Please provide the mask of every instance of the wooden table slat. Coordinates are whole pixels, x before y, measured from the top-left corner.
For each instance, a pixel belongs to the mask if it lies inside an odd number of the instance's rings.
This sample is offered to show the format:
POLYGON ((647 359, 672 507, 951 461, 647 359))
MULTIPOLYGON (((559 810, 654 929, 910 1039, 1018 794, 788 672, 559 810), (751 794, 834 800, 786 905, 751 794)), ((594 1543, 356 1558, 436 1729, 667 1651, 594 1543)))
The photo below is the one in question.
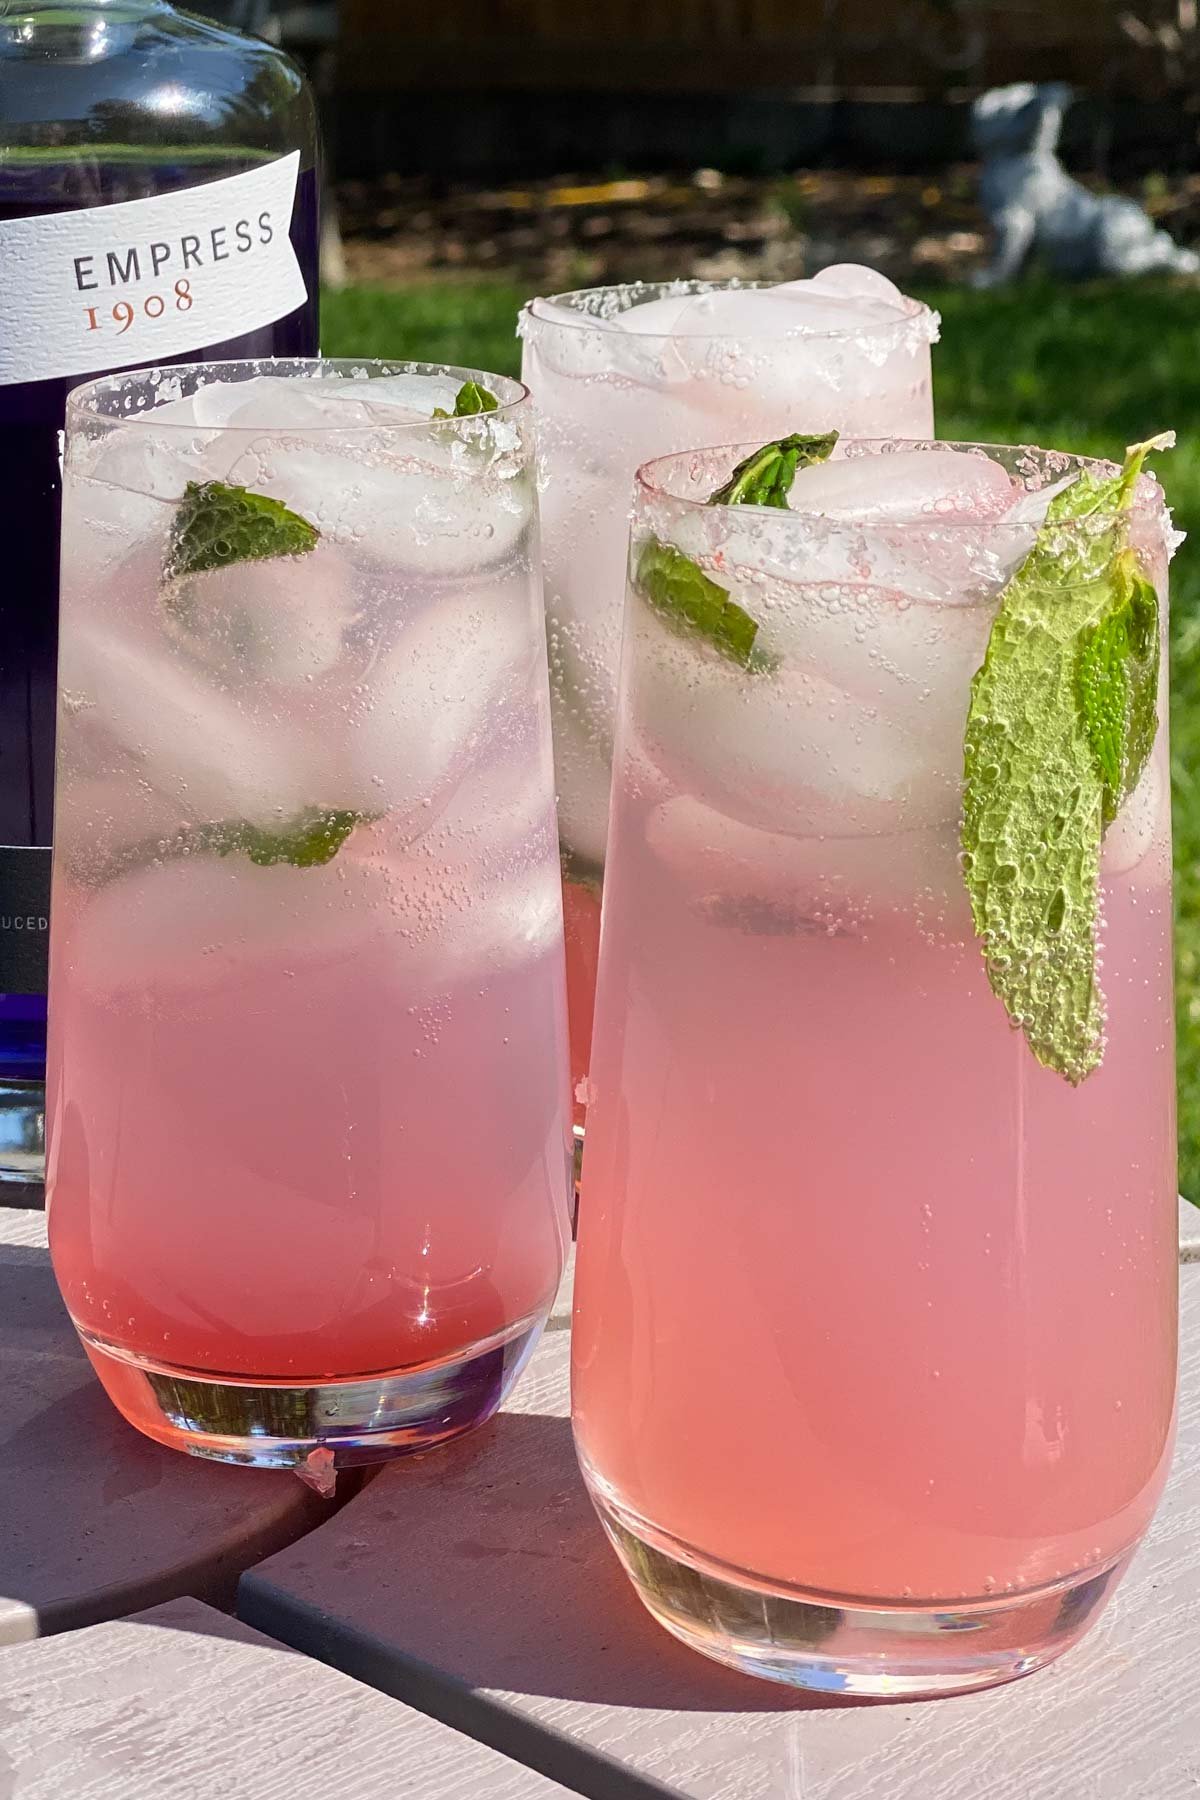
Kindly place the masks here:
POLYGON ((1200 1789, 1200 1686, 1195 1679, 1195 1648, 1200 1639, 1200 1267, 1183 1267, 1183 1361, 1179 1445, 1168 1494, 1127 1579, 1090 1637, 1060 1663, 1013 1687, 931 1703, 862 1704, 802 1697, 720 1668, 677 1645, 645 1615, 601 1535, 575 1468, 568 1421, 568 1331, 549 1331, 502 1416, 476 1437, 387 1470, 332 1521, 242 1578, 238 1611, 265 1630, 453 1723, 598 1800, 685 1796, 692 1800, 1056 1800, 1194 1800, 1200 1789))
POLYGON ((290 1800, 540 1800, 566 1799, 553 1783, 435 1721, 275 1642, 194 1600, 184 1600, 34 1644, 0 1649, 0 1795, 18 1800, 290 1800))

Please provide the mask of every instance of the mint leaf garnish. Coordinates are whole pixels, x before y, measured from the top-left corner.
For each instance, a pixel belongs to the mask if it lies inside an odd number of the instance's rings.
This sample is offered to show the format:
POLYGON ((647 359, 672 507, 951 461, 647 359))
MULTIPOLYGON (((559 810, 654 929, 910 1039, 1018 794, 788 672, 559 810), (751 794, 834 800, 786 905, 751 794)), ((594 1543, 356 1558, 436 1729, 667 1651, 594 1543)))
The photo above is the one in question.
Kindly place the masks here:
POLYGON ((332 861, 356 825, 372 823, 379 815, 347 809, 324 808, 313 806, 269 829, 239 819, 183 826, 166 838, 151 838, 128 846, 106 858, 93 861, 84 853, 79 860, 79 874, 98 887, 123 877, 131 871, 188 857, 210 855, 221 857, 243 855, 258 866, 289 865, 300 869, 322 866, 332 861))
POLYGON ((460 389, 455 400, 455 416, 462 416, 498 410, 499 403, 497 397, 484 387, 473 380, 468 380, 460 389))
POLYGON ((785 508, 797 469, 827 460, 838 440, 839 432, 813 435, 794 434, 767 444, 735 466, 729 480, 709 496, 708 505, 736 505, 741 504, 785 508))
POLYGON ((976 932, 982 943, 990 985, 1039 1062, 1077 1085, 1102 1063, 1106 1007, 1097 972, 1098 884, 1102 833, 1140 777, 1157 731, 1158 604, 1154 591, 1127 540, 1126 510, 1147 452, 1174 440, 1159 439, 1131 448, 1119 476, 1100 479, 1087 472, 1054 499, 1033 548, 1002 592, 983 664, 973 679, 964 748, 963 864, 976 932), (1081 531, 1077 522, 1091 519, 1096 528, 1081 531))
POLYGON ((1106 828, 1137 785, 1152 750, 1158 724, 1157 701, 1160 654, 1159 609, 1155 588, 1142 572, 1134 552, 1126 549, 1115 557, 1112 574, 1115 598, 1100 622, 1083 633, 1076 665, 1077 694, 1089 741, 1103 781, 1103 823, 1106 828))
POLYGON ((635 587, 673 629, 704 637, 731 660, 748 669, 764 670, 774 666, 774 661, 754 648, 759 629, 757 622, 731 598, 727 590, 709 578, 697 563, 673 546, 650 537, 639 553, 634 582, 635 587))
POLYGON ((321 535, 315 526, 277 500, 241 487, 214 481, 203 483, 188 482, 174 518, 163 576, 170 580, 247 561, 306 554, 315 547, 321 535))
POLYGON ((498 410, 499 400, 489 390, 473 380, 469 380, 461 386, 456 396, 453 414, 437 406, 431 415, 433 419, 448 419, 452 417, 468 416, 498 410))
POLYGON ((346 809, 324 809, 313 806, 272 830, 242 821, 222 822, 197 828, 189 834, 188 851, 207 851, 221 857, 242 853, 257 866, 290 865, 299 868, 323 866, 332 860, 357 824, 367 819, 364 813, 346 809))
MULTIPOLYGON (((750 670, 763 672, 778 666, 775 658, 755 647, 760 625, 692 560, 676 548, 651 537, 639 553, 634 586, 674 628, 703 636, 731 660, 750 670)), ((736 466, 729 479, 708 498, 707 505, 752 505, 785 508, 797 468, 827 460, 840 435, 836 431, 818 435, 794 434, 763 446, 736 466)))

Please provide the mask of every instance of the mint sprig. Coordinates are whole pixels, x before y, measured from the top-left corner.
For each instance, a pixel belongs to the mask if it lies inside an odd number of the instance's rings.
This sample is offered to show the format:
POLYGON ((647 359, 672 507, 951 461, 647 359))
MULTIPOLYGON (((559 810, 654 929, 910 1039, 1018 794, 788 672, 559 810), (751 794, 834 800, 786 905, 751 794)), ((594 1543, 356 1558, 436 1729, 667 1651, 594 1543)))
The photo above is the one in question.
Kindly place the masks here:
POLYGON ((310 807, 273 830, 238 820, 202 826, 190 834, 189 852, 206 851, 221 857, 242 853, 255 865, 264 867, 285 864, 298 868, 322 867, 333 859, 356 825, 366 820, 367 815, 354 810, 310 807))
POLYGON ((796 434, 768 443, 736 465, 728 481, 717 489, 708 499, 708 505, 750 505, 784 508, 798 468, 827 461, 838 440, 839 432, 813 435, 796 434))
POLYGON ((706 639, 725 656, 745 669, 764 670, 774 666, 774 660, 755 650, 759 624, 731 598, 728 591, 712 580, 696 562, 673 546, 650 537, 639 552, 634 579, 635 588, 674 630, 706 639))
MULTIPOLYGON (((778 666, 775 658, 754 647, 760 625, 700 568, 699 564, 674 547, 651 537, 641 548, 634 578, 635 587, 673 627, 708 639, 724 656, 746 668, 762 672, 778 666)), ((784 509, 798 468, 827 460, 838 440, 837 431, 814 435, 794 434, 768 443, 736 465, 729 479, 709 496, 706 505, 754 505, 784 509)))
POLYGON ((80 873, 100 887, 138 869, 192 857, 214 856, 222 858, 242 855, 259 867, 286 865, 301 869, 323 866, 331 862, 357 825, 372 823, 379 815, 354 810, 312 806, 270 828, 235 819, 181 827, 168 837, 147 839, 128 846, 100 862, 81 862, 80 873))
POLYGON ((1040 1063, 1077 1085, 1100 1065, 1104 1051, 1105 1004, 1097 970, 1099 865, 1103 832, 1141 776, 1155 739, 1159 624, 1157 596, 1127 540, 1127 510, 1146 454, 1173 441, 1169 436, 1130 448, 1122 472, 1106 479, 1086 473, 1054 499, 1032 550, 1002 592, 983 663, 973 680, 964 747, 963 867, 976 932, 981 941, 990 985, 1040 1063))
POLYGON ((276 499, 233 485, 214 481, 202 483, 188 482, 174 518, 164 565, 164 577, 170 581, 246 561, 307 554, 314 549, 321 535, 316 527, 276 499))
POLYGON ((436 406, 431 416, 435 419, 446 419, 480 414, 497 410, 500 405, 498 399, 490 390, 473 380, 469 380, 460 387, 456 396, 453 413, 436 406))

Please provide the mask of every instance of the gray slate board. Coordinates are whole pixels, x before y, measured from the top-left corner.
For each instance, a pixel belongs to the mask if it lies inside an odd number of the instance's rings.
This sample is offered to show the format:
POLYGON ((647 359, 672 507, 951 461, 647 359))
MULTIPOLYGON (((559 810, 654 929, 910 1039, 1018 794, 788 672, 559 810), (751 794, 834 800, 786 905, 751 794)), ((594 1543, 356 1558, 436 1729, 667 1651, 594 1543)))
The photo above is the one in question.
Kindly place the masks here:
POLYGON ((671 1795, 718 1800, 1193 1800, 1200 1791, 1200 1688, 1194 1666, 1200 1638, 1200 1267, 1183 1267, 1184 1362, 1179 1447, 1171 1483, 1148 1542, 1092 1637, 1060 1663, 1018 1685, 931 1704, 865 1704, 801 1698, 710 1664, 677 1644, 643 1613, 601 1535, 575 1469, 567 1417, 567 1330, 548 1332, 503 1416, 476 1436, 386 1471, 328 1524, 245 1575, 238 1611, 261 1628, 455 1724, 598 1800, 671 1795))
POLYGON ((0 1615, 0 1645, 110 1618, 188 1592, 229 1604, 242 1569, 328 1517, 328 1509, 292 1475, 201 1462, 148 1441, 118 1416, 90 1369, 58 1296, 49 1261, 44 1213, 0 1210, 0 1615))
POLYGON ((196 1601, 185 1600, 39 1643, 0 1650, 0 1800, 259 1800, 484 1800, 562 1800, 561 1788, 436 1722, 274 1642, 196 1601))

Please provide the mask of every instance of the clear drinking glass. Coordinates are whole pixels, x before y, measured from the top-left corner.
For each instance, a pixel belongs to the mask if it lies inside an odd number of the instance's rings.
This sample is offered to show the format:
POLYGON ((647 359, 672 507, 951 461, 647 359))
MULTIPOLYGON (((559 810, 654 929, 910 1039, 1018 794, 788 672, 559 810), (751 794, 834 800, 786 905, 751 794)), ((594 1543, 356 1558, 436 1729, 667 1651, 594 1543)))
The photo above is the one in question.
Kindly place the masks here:
POLYGON ((927 436, 933 429, 930 347, 937 335, 938 317, 872 270, 845 265, 824 270, 810 281, 775 285, 682 281, 581 290, 531 302, 522 313, 523 373, 538 405, 543 527, 574 1082, 587 1074, 610 784, 631 478, 640 462, 691 445, 836 429, 848 435, 927 436))
POLYGON ((1169 793, 1163 617, 1171 536, 1159 486, 1142 475, 1117 516, 1040 520, 1114 471, 1050 452, 865 443, 796 479, 789 510, 704 504, 748 447, 667 456, 638 472, 575 1294, 574 1407, 580 1459, 601 1519, 642 1600, 669 1631, 722 1662, 797 1685, 860 1694, 928 1694, 988 1684, 1036 1668, 1079 1638, 1122 1573, 1160 1495, 1170 1454, 1176 1355, 1176 1210, 1169 793), (1123 789, 1110 810, 1086 719, 1100 670, 1121 664, 1133 697, 1123 789), (680 593, 728 607, 715 641, 673 606, 680 593), (986 933, 977 937, 972 897, 986 880, 986 933))
POLYGON ((425 1446, 475 1425, 499 1405, 548 1314, 561 1272, 570 1187, 561 905, 528 392, 518 383, 476 371, 407 365, 273 361, 165 369, 103 379, 75 391, 68 410, 52 965, 50 1240, 58 1283, 95 1369, 120 1411, 149 1436, 204 1457, 295 1468, 324 1482, 336 1467, 425 1446), (452 418, 460 390, 481 405, 485 387, 496 409, 452 418))

